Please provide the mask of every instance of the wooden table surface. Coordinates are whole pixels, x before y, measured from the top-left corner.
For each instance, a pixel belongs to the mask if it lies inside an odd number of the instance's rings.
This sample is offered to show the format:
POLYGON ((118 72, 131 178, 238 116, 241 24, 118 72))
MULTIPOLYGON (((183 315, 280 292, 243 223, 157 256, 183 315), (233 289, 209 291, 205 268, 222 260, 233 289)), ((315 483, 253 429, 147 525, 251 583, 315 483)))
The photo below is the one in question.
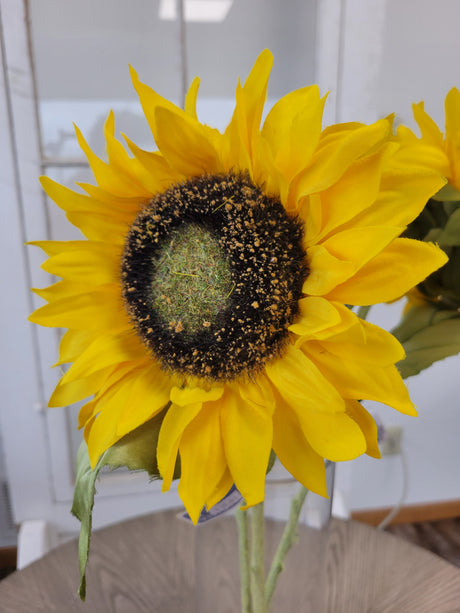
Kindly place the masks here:
MULTIPOLYGON (((87 601, 81 604, 76 594, 78 579, 77 544, 73 541, 61 546, 30 566, 9 576, 0 583, 0 612, 5 613, 83 613, 239 613, 239 595, 236 527, 233 518, 222 518, 196 528, 176 518, 174 512, 169 511, 136 518, 93 533, 89 568, 87 601)), ((333 519, 326 534, 303 527, 299 544, 291 551, 270 610, 276 613, 460 613, 460 570, 431 553, 363 524, 333 519), (320 580, 321 560, 324 562, 324 586, 320 580), (313 599, 319 595, 323 600, 320 604, 313 599)), ((269 554, 276 545, 282 527, 270 521, 267 528, 267 549, 269 554)))

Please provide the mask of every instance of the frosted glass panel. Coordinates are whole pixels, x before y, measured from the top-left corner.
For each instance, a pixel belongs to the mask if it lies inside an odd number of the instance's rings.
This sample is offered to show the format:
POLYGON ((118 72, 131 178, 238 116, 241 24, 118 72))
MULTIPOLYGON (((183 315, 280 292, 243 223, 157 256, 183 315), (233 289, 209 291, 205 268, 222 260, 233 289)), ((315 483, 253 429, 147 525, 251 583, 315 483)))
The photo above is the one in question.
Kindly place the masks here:
POLYGON ((460 5, 458 0, 443 0, 434 3, 430 0, 387 0, 382 60, 373 102, 380 116, 396 110, 403 122, 413 125, 411 103, 425 100, 425 109, 443 128, 444 118, 443 99, 451 87, 460 85, 458 62, 460 47, 458 32, 458 26, 460 19, 460 5))
POLYGON ((35 0, 30 3, 32 42, 34 54, 44 155, 50 158, 80 158, 81 154, 74 136, 72 122, 79 126, 96 152, 100 154, 104 151, 102 125, 111 107, 116 111, 117 131, 126 132, 141 146, 153 148, 152 138, 139 106, 129 73, 129 63, 134 67, 142 79, 167 97, 179 102, 181 83, 179 36, 179 22, 160 20, 158 13, 158 2, 150 0, 73 0, 64 2, 57 0, 35 0))
POLYGON ((198 74, 201 79, 201 95, 212 98, 234 98, 237 77, 245 78, 259 53, 265 48, 269 48, 273 53, 275 59, 268 92, 268 97, 276 99, 293 89, 307 85, 314 81, 315 32, 316 24, 316 0, 291 0, 284 2, 277 0, 235 0, 232 5, 224 21, 217 23, 205 23, 187 22, 186 33, 186 40, 188 71, 189 80, 198 74))

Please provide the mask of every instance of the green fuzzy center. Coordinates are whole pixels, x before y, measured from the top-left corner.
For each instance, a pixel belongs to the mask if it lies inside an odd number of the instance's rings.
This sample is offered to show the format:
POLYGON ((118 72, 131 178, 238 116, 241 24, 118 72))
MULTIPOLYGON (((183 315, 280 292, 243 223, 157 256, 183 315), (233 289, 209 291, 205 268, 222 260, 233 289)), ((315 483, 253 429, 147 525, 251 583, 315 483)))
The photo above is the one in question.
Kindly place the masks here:
POLYGON ((172 331, 192 334, 211 325, 216 316, 228 306, 233 286, 231 271, 219 242, 208 230, 197 224, 187 224, 171 233, 154 262, 154 269, 151 287, 153 306, 172 331))

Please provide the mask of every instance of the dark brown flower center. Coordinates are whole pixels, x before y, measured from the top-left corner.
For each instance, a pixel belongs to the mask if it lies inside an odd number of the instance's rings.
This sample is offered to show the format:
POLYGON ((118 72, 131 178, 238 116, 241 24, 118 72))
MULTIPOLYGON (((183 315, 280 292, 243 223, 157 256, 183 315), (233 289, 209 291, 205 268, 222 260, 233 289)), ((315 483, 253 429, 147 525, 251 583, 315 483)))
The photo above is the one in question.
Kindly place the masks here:
POLYGON ((165 368, 177 373, 215 380, 232 380, 244 373, 252 374, 281 353, 288 339, 288 327, 296 318, 303 283, 308 273, 301 244, 302 227, 299 221, 288 216, 279 200, 268 196, 245 175, 229 173, 224 175, 206 175, 190 179, 159 194, 138 214, 127 235, 121 267, 123 294, 127 310, 136 329, 153 354, 165 368))

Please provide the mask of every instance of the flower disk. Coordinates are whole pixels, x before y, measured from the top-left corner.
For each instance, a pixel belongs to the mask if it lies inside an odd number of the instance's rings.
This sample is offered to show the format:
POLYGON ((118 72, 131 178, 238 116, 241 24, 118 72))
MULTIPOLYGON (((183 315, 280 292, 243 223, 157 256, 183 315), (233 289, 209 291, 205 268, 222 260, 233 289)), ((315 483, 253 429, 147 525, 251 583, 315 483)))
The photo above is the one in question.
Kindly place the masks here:
POLYGON ((269 197, 251 182, 248 176, 229 173, 224 175, 206 175, 175 185, 157 196, 140 212, 127 235, 122 263, 123 294, 131 318, 139 333, 156 358, 171 371, 217 381, 234 379, 242 373, 260 372, 265 363, 280 355, 288 339, 288 330, 299 311, 298 303, 307 274, 304 253, 301 246, 302 228, 300 222, 289 217, 279 200, 269 197), (206 249, 208 258, 199 258, 200 250, 206 249), (206 297, 210 292, 213 298, 211 305, 206 297))

